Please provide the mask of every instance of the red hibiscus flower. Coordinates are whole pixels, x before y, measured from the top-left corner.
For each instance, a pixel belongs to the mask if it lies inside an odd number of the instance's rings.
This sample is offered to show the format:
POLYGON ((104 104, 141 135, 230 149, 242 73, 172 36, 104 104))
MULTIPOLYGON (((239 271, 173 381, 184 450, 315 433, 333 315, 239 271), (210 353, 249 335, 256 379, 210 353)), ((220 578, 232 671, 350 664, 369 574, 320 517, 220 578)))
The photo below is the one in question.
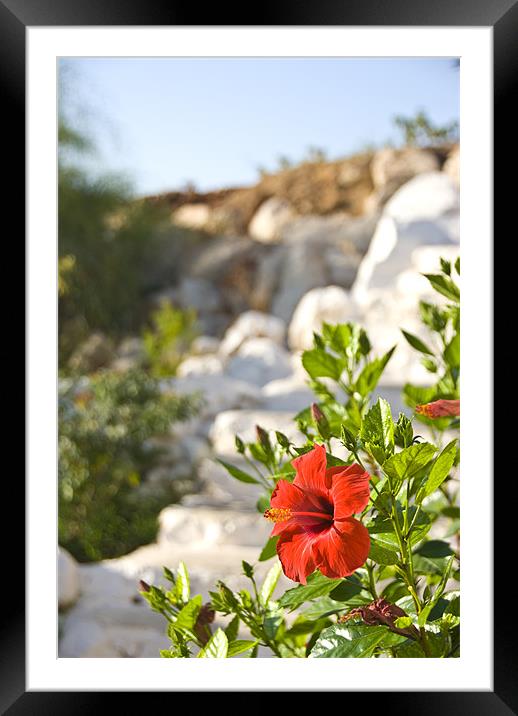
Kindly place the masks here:
POLYGON ((277 551, 285 575, 292 580, 306 584, 306 577, 318 569, 327 577, 336 578, 348 576, 365 563, 370 549, 369 531, 351 515, 363 511, 369 500, 369 475, 358 464, 326 468, 326 451, 324 445, 316 445, 311 451, 293 460, 296 476, 292 484, 284 479, 278 481, 271 498, 271 508, 265 512, 265 517, 276 523, 271 535, 278 535, 277 551))
POLYGON ((415 409, 417 413, 429 418, 436 418, 452 416, 460 416, 460 400, 449 400, 441 399, 430 403, 422 405, 417 405, 415 409))

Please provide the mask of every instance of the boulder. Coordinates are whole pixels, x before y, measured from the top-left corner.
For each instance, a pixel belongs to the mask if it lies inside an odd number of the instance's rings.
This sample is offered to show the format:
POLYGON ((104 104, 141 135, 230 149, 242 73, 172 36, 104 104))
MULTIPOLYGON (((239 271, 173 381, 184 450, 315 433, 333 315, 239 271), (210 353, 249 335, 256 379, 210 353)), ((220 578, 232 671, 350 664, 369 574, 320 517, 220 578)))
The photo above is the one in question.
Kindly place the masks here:
POLYGON ((262 243, 274 243, 280 241, 282 229, 296 216, 290 204, 286 201, 277 197, 270 197, 259 206, 252 219, 249 225, 248 230, 249 235, 256 240, 262 243))
POLYGON ((249 408, 260 404, 260 393, 258 387, 223 374, 200 374, 187 377, 178 377, 163 381, 162 386, 162 391, 182 395, 202 394, 203 404, 199 414, 195 420, 198 425, 200 420, 216 416, 219 412, 235 408, 249 408))
POLYGON ((201 548, 213 545, 221 545, 230 544, 235 545, 256 546, 260 550, 267 540, 271 529, 271 524, 267 522, 259 512, 238 511, 233 509, 217 509, 209 507, 187 508, 180 505, 174 505, 163 509, 159 516, 159 531, 157 542, 171 542, 177 544, 198 544, 201 548))
POLYGON ((192 343, 190 349, 192 354, 198 356, 209 354, 214 354, 218 352, 220 345, 220 340, 214 336, 204 335, 200 335, 195 338, 192 343))
POLYGON ((62 547, 58 547, 58 605, 60 609, 68 608, 76 602, 79 596, 80 591, 78 566, 74 558, 62 547))
POLYGON ((261 407, 265 410, 271 411, 275 410, 292 412, 294 415, 310 405, 316 399, 313 393, 301 377, 292 375, 286 378, 274 380, 263 386, 261 393, 262 399, 262 403, 261 407))
POLYGON ((375 191, 381 199, 381 201, 385 201, 391 197, 395 191, 417 175, 440 170, 440 161, 436 154, 431 150, 414 147, 406 147, 402 149, 385 148, 375 153, 371 163, 371 173, 375 191))
POLYGON ((257 338, 253 337, 246 340, 240 347, 236 354, 229 359, 225 370, 226 374, 235 379, 259 386, 263 386, 272 380, 288 376, 291 372, 291 363, 289 353, 272 339, 263 337, 257 338))
POLYGON ((211 219, 211 209, 207 204, 199 203, 194 204, 184 204, 172 213, 171 219, 176 225, 195 230, 203 230, 208 226, 211 219))
POLYGON ((398 275, 411 268, 413 250, 423 246, 457 246, 459 241, 459 194, 458 189, 447 175, 441 172, 433 172, 417 176, 397 191, 387 204, 379 221, 368 251, 361 263, 351 293, 356 303, 364 308, 377 296, 381 295, 384 291, 393 289, 398 275))
POLYGON ((303 297, 297 306, 290 324, 288 332, 288 340, 291 350, 303 350, 311 347, 313 343, 313 331, 320 331, 323 322, 334 323, 346 322, 355 318, 355 307, 347 291, 338 286, 328 286, 324 288, 317 288, 310 291, 303 297))
POLYGON ((286 325, 281 319, 275 316, 257 311, 247 311, 239 316, 226 332, 219 348, 219 353, 222 357, 226 358, 237 352, 243 343, 250 338, 267 338, 280 345, 284 343, 286 331, 286 325))
POLYGON ((322 252, 322 246, 318 247, 314 244, 306 242, 290 246, 286 254, 280 276, 279 286, 272 303, 272 312, 288 323, 301 297, 311 289, 319 286, 323 286, 328 282, 326 268, 322 252))
POLYGON ((178 367, 176 373, 179 378, 210 374, 213 375, 223 373, 223 364, 221 359, 215 355, 205 354, 207 355, 191 356, 187 357, 178 367))
POLYGON ((443 167, 443 170, 450 178, 455 184, 456 186, 460 186, 460 146, 456 145, 451 151, 448 155, 443 167))
POLYGON ((217 313, 222 309, 221 296, 215 285, 207 280, 200 278, 185 277, 181 281, 176 293, 178 302, 185 308, 191 308, 195 310, 199 313, 217 313))

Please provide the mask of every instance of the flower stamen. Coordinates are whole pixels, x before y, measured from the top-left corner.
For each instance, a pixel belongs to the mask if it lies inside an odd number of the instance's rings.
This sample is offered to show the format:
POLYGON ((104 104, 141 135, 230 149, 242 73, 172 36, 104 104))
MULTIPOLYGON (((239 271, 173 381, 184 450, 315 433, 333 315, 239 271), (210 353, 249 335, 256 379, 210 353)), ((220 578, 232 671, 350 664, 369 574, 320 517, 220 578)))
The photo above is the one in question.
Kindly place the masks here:
POLYGON ((264 517, 269 520, 275 523, 283 522, 289 520, 292 516, 292 510, 289 508, 269 508, 264 513, 264 517))

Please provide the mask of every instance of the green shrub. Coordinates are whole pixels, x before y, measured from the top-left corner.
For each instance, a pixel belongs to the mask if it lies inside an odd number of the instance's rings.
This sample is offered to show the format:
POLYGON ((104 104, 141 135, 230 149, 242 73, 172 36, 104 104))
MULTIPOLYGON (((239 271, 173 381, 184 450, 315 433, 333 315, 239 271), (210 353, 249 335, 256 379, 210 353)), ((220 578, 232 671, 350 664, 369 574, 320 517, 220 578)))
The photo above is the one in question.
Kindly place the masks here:
POLYGON ((163 301, 159 309, 152 313, 151 318, 152 328, 143 331, 143 340, 149 368, 152 375, 156 377, 165 377, 174 375, 179 364, 183 358, 196 334, 196 313, 192 310, 184 310, 174 307, 169 301, 163 301))
POLYGON ((78 380, 68 379, 61 382, 59 401, 59 542, 81 562, 119 556, 153 540, 156 535, 158 512, 167 505, 178 500, 182 493, 173 480, 155 490, 141 490, 147 471, 157 464, 161 452, 150 444, 150 439, 167 433, 174 422, 188 419, 196 412, 197 399, 162 395, 156 381, 137 369, 125 373, 103 372, 78 380))

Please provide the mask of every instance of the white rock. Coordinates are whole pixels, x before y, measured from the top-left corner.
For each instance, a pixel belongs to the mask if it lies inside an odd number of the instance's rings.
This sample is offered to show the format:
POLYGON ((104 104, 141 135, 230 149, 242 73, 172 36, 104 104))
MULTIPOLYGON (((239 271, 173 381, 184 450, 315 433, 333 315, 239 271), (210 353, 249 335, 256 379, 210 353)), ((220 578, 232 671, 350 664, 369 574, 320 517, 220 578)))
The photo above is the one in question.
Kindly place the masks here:
POLYGON ((263 243, 272 243, 280 240, 283 227, 293 219, 295 214, 289 203, 284 200, 277 197, 271 197, 262 203, 255 213, 248 227, 248 232, 254 239, 263 243))
POLYGON ((58 547, 58 604, 60 609, 69 607, 77 601, 80 592, 78 565, 74 558, 62 547, 58 547))
POLYGON ((199 313, 214 313, 220 311, 222 307, 221 297, 220 293, 212 283, 202 278, 198 278, 186 277, 181 280, 178 288, 175 292, 182 306, 186 308, 193 308, 199 313))
POLYGON ((206 354, 208 355, 192 356, 185 359, 178 367, 176 373, 178 377, 188 377, 209 374, 214 375, 222 373, 223 369, 223 365, 222 361, 218 356, 206 354))
POLYGON ((411 222, 428 219, 435 219, 449 212, 457 212, 459 208, 459 191, 449 176, 442 172, 437 171, 418 175, 401 187, 387 203, 383 213, 400 222, 411 222))
POLYGON ((376 297, 383 296, 385 291, 394 289, 398 276, 412 267, 414 251, 424 246, 438 247, 443 248, 446 244, 457 249, 459 238, 459 192, 448 176, 440 172, 434 172, 417 176, 398 190, 387 204, 377 226, 375 233, 368 250, 360 265, 351 293, 355 302, 364 308, 376 297))
POLYGON ((164 392, 171 392, 182 395, 201 394, 204 403, 196 420, 197 425, 200 419, 211 417, 222 411, 239 407, 247 408, 257 406, 260 402, 260 393, 256 386, 223 374, 205 374, 180 378, 175 378, 162 382, 164 392))
POLYGON ((317 246, 311 243, 302 242, 298 244, 294 243, 290 248, 285 257, 280 277, 279 286, 272 303, 272 312, 288 323, 291 319, 295 309, 302 296, 312 289, 320 286, 324 286, 329 282, 325 263, 322 253, 322 245, 317 246))
POLYGON ((209 205, 198 203, 200 204, 185 204, 177 209, 172 215, 172 220, 177 225, 192 229, 202 229, 207 226, 211 218, 211 211, 209 205))
POLYGON ((286 325, 281 319, 275 316, 257 311, 246 311, 240 315, 232 325, 227 329, 219 350, 219 354, 225 358, 238 351, 243 342, 250 338, 265 337, 281 345, 284 343, 286 331, 286 325))
POLYGON ((288 376, 291 372, 290 355, 285 349, 269 338, 248 338, 240 347, 237 353, 230 358, 226 366, 226 373, 234 379, 245 381, 258 386, 262 386, 273 380, 288 376))
POLYGON ((271 531, 271 526, 259 512, 246 512, 229 509, 216 509, 208 507, 188 508, 178 505, 174 505, 163 509, 159 516, 159 529, 158 542, 172 542, 176 544, 196 544, 203 546, 227 544, 253 546, 261 548, 265 543, 271 531))
POLYGON ((191 351, 193 355, 197 355, 214 354, 218 352, 220 344, 220 340, 214 336, 203 335, 195 337, 191 345, 191 351))
POLYGON ((299 432, 293 420, 293 412, 254 410, 233 410, 220 413, 216 418, 211 429, 210 436, 214 450, 217 454, 236 456, 235 439, 236 433, 244 442, 252 442, 256 440, 256 424, 268 431, 273 431, 277 430, 287 435, 289 439, 298 444, 304 441, 304 437, 299 432))
POLYGON ((303 350, 311 347, 313 342, 313 332, 320 330, 323 322, 335 323, 346 322, 354 319, 356 309, 347 291, 337 286, 328 286, 324 288, 317 288, 310 291, 304 296, 298 304, 289 327, 288 336, 289 347, 293 350, 303 350))
POLYGON ((437 156, 430 150, 412 147, 401 149, 385 148, 375 153, 372 160, 370 169, 374 187, 378 193, 389 195, 416 175, 427 172, 438 171, 440 166, 437 156))
POLYGON ((293 411, 294 415, 307 407, 313 402, 315 398, 313 393, 300 376, 292 375, 286 378, 275 380, 268 383, 262 388, 262 395, 263 399, 262 408, 266 410, 293 411))
POLYGON ((460 183, 460 149, 459 145, 456 145, 449 154, 443 167, 443 171, 450 177, 458 187, 460 183))

